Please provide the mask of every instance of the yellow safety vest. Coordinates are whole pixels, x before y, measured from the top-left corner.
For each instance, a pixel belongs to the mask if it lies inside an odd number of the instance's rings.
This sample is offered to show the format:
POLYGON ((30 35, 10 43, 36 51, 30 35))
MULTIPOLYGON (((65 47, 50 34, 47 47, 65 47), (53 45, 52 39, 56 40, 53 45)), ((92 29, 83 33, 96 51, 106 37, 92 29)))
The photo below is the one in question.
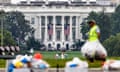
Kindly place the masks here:
POLYGON ((89 38, 87 39, 90 41, 94 41, 98 40, 98 36, 96 30, 98 26, 96 25, 94 25, 90 30, 88 34, 89 34, 89 38))

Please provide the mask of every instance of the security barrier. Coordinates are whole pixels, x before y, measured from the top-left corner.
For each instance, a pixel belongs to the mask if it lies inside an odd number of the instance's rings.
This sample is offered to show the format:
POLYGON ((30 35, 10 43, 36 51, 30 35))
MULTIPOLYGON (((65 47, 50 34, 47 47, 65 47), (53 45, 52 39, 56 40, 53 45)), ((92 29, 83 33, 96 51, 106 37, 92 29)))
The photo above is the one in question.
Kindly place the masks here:
POLYGON ((20 51, 20 48, 17 46, 0 46, 0 59, 13 59, 16 54, 20 51))

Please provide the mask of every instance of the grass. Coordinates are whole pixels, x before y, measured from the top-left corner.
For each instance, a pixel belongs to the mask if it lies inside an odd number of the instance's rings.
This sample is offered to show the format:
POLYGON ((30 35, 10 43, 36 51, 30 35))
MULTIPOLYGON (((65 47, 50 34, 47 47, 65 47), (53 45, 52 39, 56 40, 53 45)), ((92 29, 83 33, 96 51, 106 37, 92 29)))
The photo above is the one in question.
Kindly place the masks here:
MULTIPOLYGON (((43 55, 43 59, 55 59, 55 55, 56 53, 61 54, 61 52, 59 51, 49 51, 45 52, 46 51, 41 52, 43 51, 39 52, 43 55)), ((80 51, 68 51, 64 53, 67 54, 67 59, 72 59, 74 57, 82 57, 80 53, 80 51)))
POLYGON ((0 68, 5 68, 6 66, 6 60, 2 59, 0 59, 0 68))

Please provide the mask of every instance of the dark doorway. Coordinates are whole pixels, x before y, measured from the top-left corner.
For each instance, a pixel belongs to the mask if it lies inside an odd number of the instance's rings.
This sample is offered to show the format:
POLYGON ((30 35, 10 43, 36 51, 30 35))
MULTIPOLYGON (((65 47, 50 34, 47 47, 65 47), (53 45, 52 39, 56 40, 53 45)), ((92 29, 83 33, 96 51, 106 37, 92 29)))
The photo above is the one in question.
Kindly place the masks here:
POLYGON ((57 44, 57 50, 60 50, 60 44, 57 44))
POLYGON ((69 44, 66 44, 66 50, 69 50, 69 44))
POLYGON ((48 44, 48 48, 51 48, 51 44, 48 44))

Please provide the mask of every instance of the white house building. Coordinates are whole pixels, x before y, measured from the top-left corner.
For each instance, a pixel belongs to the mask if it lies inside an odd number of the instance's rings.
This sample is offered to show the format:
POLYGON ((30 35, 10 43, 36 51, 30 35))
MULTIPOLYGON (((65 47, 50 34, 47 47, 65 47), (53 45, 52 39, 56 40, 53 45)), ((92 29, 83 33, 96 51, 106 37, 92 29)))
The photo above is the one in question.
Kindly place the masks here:
POLYGON ((96 2, 80 1, 79 0, 73 1, 54 1, 47 1, 49 0, 44 1, 42 0, 32 1, 28 0, 30 1, 21 1, 21 2, 17 4, 1 5, 0 4, 0 9, 2 9, 6 11, 6 12, 11 11, 18 11, 22 12, 25 16, 26 19, 30 21, 30 25, 35 29, 35 35, 34 33, 35 38, 40 40, 45 44, 47 48, 55 48, 59 49, 64 47, 65 48, 69 49, 75 41, 79 39, 82 40, 82 35, 80 31, 81 31, 81 24, 85 19, 91 11, 99 12, 103 11, 103 6, 104 8, 104 12, 106 13, 110 13, 114 12, 115 6, 111 3, 102 5, 96 2))

